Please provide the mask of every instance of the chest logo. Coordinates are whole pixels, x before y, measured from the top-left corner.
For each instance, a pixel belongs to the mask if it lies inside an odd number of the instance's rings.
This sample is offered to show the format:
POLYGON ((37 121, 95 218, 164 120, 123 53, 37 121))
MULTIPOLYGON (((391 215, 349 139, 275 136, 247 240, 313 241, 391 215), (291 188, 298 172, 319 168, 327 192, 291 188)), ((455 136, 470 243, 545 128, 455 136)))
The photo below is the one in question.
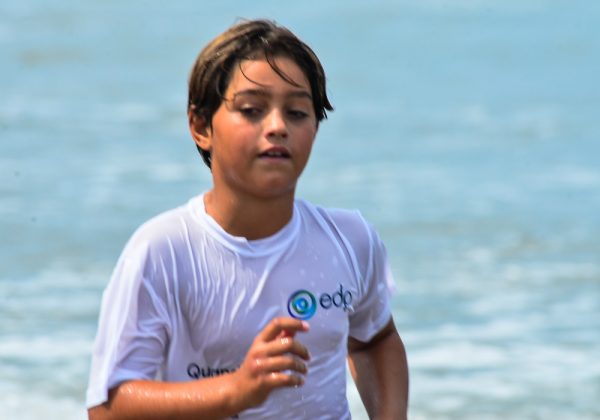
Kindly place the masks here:
POLYGON ((314 316, 319 305, 323 309, 328 310, 334 307, 343 309, 346 312, 352 310, 352 294, 349 290, 345 290, 340 283, 338 290, 331 294, 327 293, 320 294, 318 301, 314 294, 304 289, 298 290, 291 294, 287 304, 288 313, 294 318, 301 320, 308 320, 314 316))
POLYGON ((293 317, 300 320, 308 320, 315 314, 317 307, 316 297, 310 292, 306 290, 298 290, 290 296, 287 306, 289 314, 293 317))

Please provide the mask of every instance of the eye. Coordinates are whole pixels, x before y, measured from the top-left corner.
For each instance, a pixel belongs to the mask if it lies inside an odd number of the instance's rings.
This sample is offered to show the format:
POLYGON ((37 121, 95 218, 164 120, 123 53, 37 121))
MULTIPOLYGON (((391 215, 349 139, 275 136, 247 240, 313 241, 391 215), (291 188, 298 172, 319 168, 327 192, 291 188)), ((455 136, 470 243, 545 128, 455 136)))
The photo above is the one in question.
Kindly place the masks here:
POLYGON ((262 109, 258 107, 252 106, 244 106, 239 109, 240 113, 247 118, 251 118, 251 119, 259 117, 262 113, 262 109))
POLYGON ((308 113, 302 110, 298 109, 292 109, 287 112, 290 117, 295 120, 301 120, 306 118, 310 115, 308 113))

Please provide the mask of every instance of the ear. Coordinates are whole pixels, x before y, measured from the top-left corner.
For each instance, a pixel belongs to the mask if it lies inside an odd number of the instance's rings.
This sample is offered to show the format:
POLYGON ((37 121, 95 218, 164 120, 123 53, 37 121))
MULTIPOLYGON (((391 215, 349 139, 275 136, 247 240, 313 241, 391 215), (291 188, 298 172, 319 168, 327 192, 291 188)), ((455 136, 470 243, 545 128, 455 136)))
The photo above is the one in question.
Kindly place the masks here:
POLYGON ((188 119, 190 132, 193 139, 197 146, 206 151, 210 151, 212 147, 212 133, 210 128, 205 118, 198 115, 191 108, 188 112, 188 119))

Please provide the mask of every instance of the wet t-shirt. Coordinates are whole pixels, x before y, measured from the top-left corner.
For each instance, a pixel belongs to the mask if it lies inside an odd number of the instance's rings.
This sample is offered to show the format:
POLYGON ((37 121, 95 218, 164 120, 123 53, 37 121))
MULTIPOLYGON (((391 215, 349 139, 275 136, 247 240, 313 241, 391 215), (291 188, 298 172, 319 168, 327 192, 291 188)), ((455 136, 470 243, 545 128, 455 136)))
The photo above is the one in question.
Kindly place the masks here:
POLYGON ((389 292, 393 284, 384 246, 372 227, 355 211, 324 209, 302 200, 295 200, 293 215, 288 224, 273 236, 251 241, 228 234, 205 212, 202 194, 182 206, 158 216, 141 226, 126 245, 103 296, 98 332, 95 343, 87 399, 88 408, 106 402, 109 389, 126 380, 143 379, 170 381, 200 380, 234 371, 240 366, 256 335, 275 317, 290 316, 308 321, 311 330, 296 336, 309 350, 311 357, 303 387, 275 389, 262 406, 238 413, 238 418, 321 418, 344 419, 350 417, 346 393, 346 356, 348 335, 366 342, 390 320, 389 292))

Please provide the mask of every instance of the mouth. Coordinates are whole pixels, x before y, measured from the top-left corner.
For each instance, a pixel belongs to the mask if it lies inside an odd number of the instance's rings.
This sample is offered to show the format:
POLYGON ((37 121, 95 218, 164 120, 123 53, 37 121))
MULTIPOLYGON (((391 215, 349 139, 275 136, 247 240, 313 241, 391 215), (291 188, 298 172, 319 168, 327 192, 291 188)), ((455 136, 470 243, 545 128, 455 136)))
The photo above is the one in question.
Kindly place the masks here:
POLYGON ((264 158, 283 159, 287 159, 291 158, 291 156, 289 152, 284 148, 278 147, 273 147, 259 154, 259 158, 264 158))

